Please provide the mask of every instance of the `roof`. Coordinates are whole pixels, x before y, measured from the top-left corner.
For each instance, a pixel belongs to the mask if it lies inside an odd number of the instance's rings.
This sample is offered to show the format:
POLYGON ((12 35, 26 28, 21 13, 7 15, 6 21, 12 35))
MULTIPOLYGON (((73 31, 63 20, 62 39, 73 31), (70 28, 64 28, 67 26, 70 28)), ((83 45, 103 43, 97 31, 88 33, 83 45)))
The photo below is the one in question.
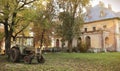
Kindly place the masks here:
POLYGON ((106 6, 99 4, 93 7, 89 7, 85 9, 88 11, 86 11, 84 20, 85 20, 86 23, 89 22, 97 21, 102 20, 113 18, 119 17, 120 19, 120 12, 117 12, 117 13, 113 11, 111 7, 110 6, 109 4, 108 7, 104 7, 106 6))

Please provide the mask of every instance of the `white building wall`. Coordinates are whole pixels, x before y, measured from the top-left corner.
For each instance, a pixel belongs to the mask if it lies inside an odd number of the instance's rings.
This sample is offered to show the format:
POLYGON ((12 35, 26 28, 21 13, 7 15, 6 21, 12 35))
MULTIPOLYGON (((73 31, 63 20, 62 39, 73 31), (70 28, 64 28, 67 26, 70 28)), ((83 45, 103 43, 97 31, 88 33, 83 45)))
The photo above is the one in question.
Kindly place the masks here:
POLYGON ((65 43, 64 47, 68 47, 68 41, 65 41, 65 43))
POLYGON ((52 37, 51 40, 52 40, 51 43, 51 47, 55 47, 55 38, 52 37))
POLYGON ((74 38, 72 42, 72 47, 77 47, 77 40, 79 39, 75 38, 74 38))

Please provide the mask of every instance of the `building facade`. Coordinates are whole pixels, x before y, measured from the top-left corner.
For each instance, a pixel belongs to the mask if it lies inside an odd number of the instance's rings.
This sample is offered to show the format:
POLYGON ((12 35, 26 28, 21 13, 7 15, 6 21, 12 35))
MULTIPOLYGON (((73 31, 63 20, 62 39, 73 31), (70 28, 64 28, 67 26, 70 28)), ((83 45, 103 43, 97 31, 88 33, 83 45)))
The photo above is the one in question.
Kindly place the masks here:
MULTIPOLYGON (((73 40, 72 46, 75 47, 77 47, 78 43, 79 44, 85 43, 88 49, 88 50, 92 51, 97 52, 104 50, 105 52, 108 51, 120 51, 120 13, 117 13, 113 11, 111 5, 108 5, 108 7, 105 7, 104 4, 105 3, 99 2, 99 4, 93 7, 91 6, 87 7, 86 10, 85 16, 84 20, 85 22, 81 30, 82 33, 81 33, 79 37, 75 37, 73 40)), ((57 41, 54 43, 58 42, 59 39, 60 41, 60 37, 58 40, 58 38, 54 40, 57 41)), ((65 45, 67 48, 67 42, 66 40, 65 45)), ((60 45, 59 47, 61 47, 60 45)))

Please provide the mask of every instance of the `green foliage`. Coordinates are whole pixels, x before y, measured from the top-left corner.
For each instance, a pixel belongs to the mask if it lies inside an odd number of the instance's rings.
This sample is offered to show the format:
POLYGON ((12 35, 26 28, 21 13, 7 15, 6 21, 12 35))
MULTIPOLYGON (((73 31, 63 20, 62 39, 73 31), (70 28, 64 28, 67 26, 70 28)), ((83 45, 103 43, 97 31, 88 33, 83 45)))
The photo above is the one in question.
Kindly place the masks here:
POLYGON ((34 2, 34 0, 30 1, 32 0, 23 0, 25 1, 17 0, 0 0, 0 5, 1 9, 0 14, 1 12, 0 17, 0 22, 3 23, 5 23, 3 24, 7 26, 11 29, 6 30, 7 28, 5 30, 5 32, 8 31, 12 32, 12 36, 16 36, 26 28, 26 25, 27 27, 29 23, 32 22, 32 21, 35 16, 34 17, 34 13, 33 9, 29 8, 31 7, 33 2, 34 2), (3 21, 6 19, 6 22, 3 21))
POLYGON ((73 19, 72 21, 73 18, 70 13, 66 12, 63 12, 59 14, 59 18, 61 22, 62 20, 62 25, 60 25, 62 31, 61 34, 63 35, 64 39, 68 40, 73 38, 73 29, 72 31, 73 27, 72 28, 73 24, 73 19))

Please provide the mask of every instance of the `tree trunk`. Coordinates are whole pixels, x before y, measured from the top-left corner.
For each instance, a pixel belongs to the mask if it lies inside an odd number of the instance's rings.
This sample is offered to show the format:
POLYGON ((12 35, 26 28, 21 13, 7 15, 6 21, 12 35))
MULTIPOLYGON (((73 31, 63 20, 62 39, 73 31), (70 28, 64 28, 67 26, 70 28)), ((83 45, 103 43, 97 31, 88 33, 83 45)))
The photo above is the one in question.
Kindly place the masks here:
POLYGON ((68 42, 69 53, 70 52, 72 52, 72 40, 71 38, 68 42))
POLYGON ((45 30, 46 29, 43 29, 40 41, 40 49, 42 49, 44 36, 45 30))
POLYGON ((7 19, 6 18, 5 26, 4 24, 5 34, 5 52, 8 56, 8 60, 9 59, 10 51, 11 43, 12 31, 13 30, 9 31, 7 19))
POLYGON ((9 52, 11 44, 11 38, 9 34, 8 38, 6 35, 5 38, 5 51, 8 56, 9 54, 9 52))

